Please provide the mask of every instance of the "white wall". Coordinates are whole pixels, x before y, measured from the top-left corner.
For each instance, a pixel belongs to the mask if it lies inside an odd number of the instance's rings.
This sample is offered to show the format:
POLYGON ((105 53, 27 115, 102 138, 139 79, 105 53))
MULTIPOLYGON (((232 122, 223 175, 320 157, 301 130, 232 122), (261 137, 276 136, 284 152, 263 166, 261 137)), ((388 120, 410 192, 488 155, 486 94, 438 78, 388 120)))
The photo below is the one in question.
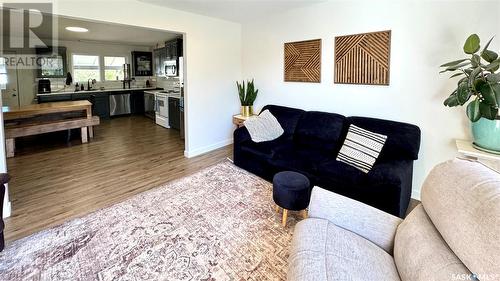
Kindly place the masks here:
POLYGON ((64 1, 60 0, 55 2, 55 14, 73 17, 125 24, 185 33, 186 69, 186 118, 187 126, 186 155, 193 156, 232 142, 232 132, 231 115, 238 111, 238 102, 234 82, 241 78, 241 25, 235 23, 143 3, 133 0, 111 1, 103 1, 91 0, 84 3, 80 1, 64 1))
MULTIPOLYGON (((5 142, 3 122, 2 100, 0 97, 0 173, 6 173, 7 171, 6 159, 5 142)), ((6 184, 5 187, 6 188, 5 193, 3 200, 3 217, 5 218, 10 216, 11 214, 11 204, 9 196, 9 191, 8 184, 6 184)), ((3 95, 2 91, 0 89, 0 95, 3 95)))
MULTIPOLYGON (((462 48, 463 42, 470 33, 478 33, 485 42, 499 30, 498 19, 498 3, 493 1, 330 1, 299 9, 243 25, 243 78, 254 78, 260 94, 256 102, 257 109, 267 104, 279 104, 311 110, 335 112, 350 116, 355 115, 397 120, 418 125, 422 131, 422 142, 419 160, 415 162, 413 196, 418 199, 421 185, 425 176, 434 165, 455 156, 454 138, 470 138, 467 119, 462 108, 449 109, 442 105, 443 100, 452 92, 455 82, 448 80, 449 75, 440 75, 438 66, 442 63, 463 57, 462 48), (334 44, 335 36, 375 31, 392 30, 390 86, 373 86, 333 84, 334 44), (322 38, 322 79, 320 84, 308 83, 283 83, 283 44, 286 42, 322 38)), ((499 46, 500 38, 497 37, 493 47, 499 46)))

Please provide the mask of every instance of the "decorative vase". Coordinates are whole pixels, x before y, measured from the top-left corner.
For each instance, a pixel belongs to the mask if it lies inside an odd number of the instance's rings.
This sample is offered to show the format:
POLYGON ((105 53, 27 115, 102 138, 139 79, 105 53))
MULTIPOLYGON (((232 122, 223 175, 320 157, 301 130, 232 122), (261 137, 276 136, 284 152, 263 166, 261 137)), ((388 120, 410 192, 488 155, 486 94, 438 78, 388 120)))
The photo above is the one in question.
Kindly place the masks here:
POLYGON ((500 116, 495 120, 490 120, 485 118, 481 118, 476 122, 472 122, 471 125, 474 144, 476 148, 494 152, 495 153, 500 153, 500 116))
POLYGON ((252 115, 253 113, 253 106, 241 106, 241 115, 246 116, 244 117, 248 117, 252 115))

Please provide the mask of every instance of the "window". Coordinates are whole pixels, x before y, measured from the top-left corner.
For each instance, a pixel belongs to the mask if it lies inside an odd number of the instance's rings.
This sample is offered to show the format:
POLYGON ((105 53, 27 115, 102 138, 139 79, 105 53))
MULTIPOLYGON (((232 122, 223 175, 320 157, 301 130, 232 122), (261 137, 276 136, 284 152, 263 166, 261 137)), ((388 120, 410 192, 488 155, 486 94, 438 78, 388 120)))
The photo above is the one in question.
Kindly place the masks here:
POLYGON ((104 59, 104 79, 105 81, 114 80, 123 80, 124 78, 123 66, 125 63, 125 57, 109 57, 105 56, 104 59))
POLYGON ((1 57, 0 58, 0 90, 5 90, 7 85, 8 78, 7 77, 7 71, 5 62, 5 58, 1 57))
POLYGON ((87 55, 72 55, 73 67, 73 80, 76 82, 85 82, 89 79, 95 79, 100 82, 100 73, 99 60, 99 56, 87 55))

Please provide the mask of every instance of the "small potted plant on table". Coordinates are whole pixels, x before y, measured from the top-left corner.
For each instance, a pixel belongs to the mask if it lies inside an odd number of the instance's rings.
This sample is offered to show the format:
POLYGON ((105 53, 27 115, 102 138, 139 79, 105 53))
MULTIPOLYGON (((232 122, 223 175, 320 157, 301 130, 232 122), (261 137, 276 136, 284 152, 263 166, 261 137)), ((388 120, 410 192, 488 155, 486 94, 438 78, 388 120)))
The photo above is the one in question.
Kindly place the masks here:
POLYGON ((448 98, 444 101, 444 105, 449 107, 462 106, 468 102, 466 109, 467 115, 471 122, 472 133, 475 147, 484 150, 495 153, 500 153, 500 118, 498 114, 500 102, 500 74, 498 71, 500 67, 500 59, 497 53, 488 49, 493 38, 490 39, 485 46, 481 49, 479 35, 473 34, 468 37, 462 50, 471 57, 454 61, 441 65, 444 69, 439 73, 448 72, 456 72, 449 78, 460 77, 456 88, 448 98))
POLYGON ((253 78, 252 81, 247 81, 246 88, 245 85, 245 81, 242 81, 242 83, 236 82, 238 90, 240 100, 241 104, 241 113, 242 115, 247 117, 252 115, 253 113, 253 105, 259 91, 255 89, 253 78))

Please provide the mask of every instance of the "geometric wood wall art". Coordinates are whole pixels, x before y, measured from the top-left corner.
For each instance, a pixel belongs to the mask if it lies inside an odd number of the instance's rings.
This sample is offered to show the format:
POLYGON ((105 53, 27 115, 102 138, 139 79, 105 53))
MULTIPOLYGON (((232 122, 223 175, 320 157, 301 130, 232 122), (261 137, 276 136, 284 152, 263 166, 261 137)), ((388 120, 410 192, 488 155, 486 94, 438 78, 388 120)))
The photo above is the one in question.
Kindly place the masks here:
POLYGON ((375 32, 335 37, 335 60, 334 83, 349 84, 389 85, 390 71, 390 51, 391 31, 375 32))
POLYGON ((321 82, 321 39, 312 40, 284 43, 284 82, 314 82, 318 83, 321 82))

